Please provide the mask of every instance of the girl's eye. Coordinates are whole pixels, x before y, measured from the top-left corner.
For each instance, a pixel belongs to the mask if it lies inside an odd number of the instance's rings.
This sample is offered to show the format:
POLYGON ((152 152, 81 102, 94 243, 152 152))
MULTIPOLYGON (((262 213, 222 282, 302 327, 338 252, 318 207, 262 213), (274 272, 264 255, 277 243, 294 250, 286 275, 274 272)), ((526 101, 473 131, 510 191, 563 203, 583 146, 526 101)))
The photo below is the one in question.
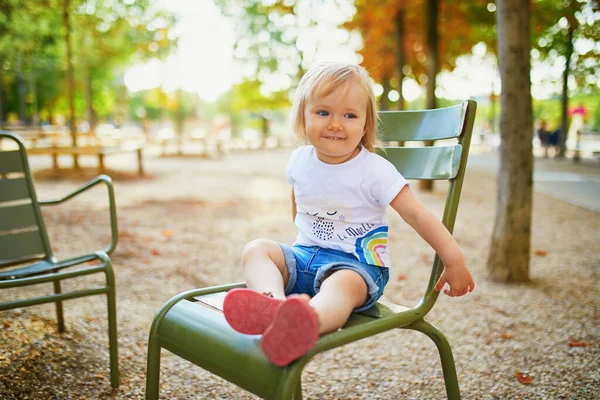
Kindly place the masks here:
POLYGON ((316 114, 322 116, 328 116, 329 114, 328 112, 323 110, 318 110, 316 114))
POLYGON ((347 117, 345 118, 353 119, 358 117, 354 114, 350 113, 345 115, 347 117))

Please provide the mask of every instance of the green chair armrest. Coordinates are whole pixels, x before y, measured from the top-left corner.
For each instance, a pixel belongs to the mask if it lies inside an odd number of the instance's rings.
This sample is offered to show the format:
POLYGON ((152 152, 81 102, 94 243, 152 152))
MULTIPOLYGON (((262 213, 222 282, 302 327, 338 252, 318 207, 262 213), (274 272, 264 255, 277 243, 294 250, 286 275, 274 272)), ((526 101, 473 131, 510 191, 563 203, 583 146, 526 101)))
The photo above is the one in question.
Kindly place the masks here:
POLYGON ((106 175, 100 175, 73 192, 59 199, 39 201, 38 202, 41 206, 54 205, 60 204, 101 183, 106 183, 108 191, 111 231, 111 243, 107 248, 103 250, 105 253, 110 254, 115 250, 118 242, 118 230, 116 210, 116 205, 114 195, 114 189, 111 178, 106 175))

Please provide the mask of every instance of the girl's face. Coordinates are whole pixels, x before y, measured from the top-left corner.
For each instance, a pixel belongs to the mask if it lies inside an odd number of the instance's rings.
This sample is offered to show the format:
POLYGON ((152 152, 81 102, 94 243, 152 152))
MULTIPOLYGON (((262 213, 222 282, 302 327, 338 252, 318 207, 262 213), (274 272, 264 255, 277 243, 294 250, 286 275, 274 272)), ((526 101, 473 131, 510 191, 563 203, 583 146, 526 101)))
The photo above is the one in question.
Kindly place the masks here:
POLYGON ((304 111, 306 130, 306 137, 309 143, 313 145, 320 160, 329 164, 340 164, 353 158, 359 153, 358 146, 365 133, 365 129, 368 101, 368 96, 364 89, 357 83, 349 81, 325 96, 309 98, 304 111))

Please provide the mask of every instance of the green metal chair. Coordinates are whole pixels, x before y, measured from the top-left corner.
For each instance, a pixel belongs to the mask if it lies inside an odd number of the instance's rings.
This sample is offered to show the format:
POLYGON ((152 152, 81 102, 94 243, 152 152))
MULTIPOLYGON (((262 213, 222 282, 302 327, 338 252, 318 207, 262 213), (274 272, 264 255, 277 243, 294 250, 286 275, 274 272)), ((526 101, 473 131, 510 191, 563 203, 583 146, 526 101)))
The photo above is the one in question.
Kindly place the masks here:
MULTIPOLYGON (((317 354, 351 342, 397 328, 417 330, 431 338, 436 345, 440 355, 448 399, 460 399, 460 393, 452 351, 446 338, 439 330, 423 319, 436 302, 438 295, 433 289, 444 267, 436 254, 427 288, 420 302, 413 309, 380 302, 374 307, 362 313, 352 315, 343 329, 321 336, 315 346, 309 353, 284 368, 276 367, 267 360, 260 347, 260 336, 243 335, 230 328, 221 312, 207 299, 237 287, 244 287, 243 283, 193 290, 175 296, 160 309, 154 319, 150 330, 147 365, 146 399, 159 399, 160 353, 163 348, 265 399, 302 399, 301 374, 306 364, 317 354)), ((386 146, 380 153, 393 163, 406 178, 448 180, 449 186, 442 222, 452 232, 454 226, 467 160, 476 109, 475 101, 467 101, 456 106, 424 111, 396 111, 380 113, 379 137, 385 142, 406 142, 458 138, 457 143, 437 147, 402 147, 386 146)))
POLYGON ((37 198, 24 144, 16 134, 0 130, 0 290, 52 282, 54 293, 33 298, 6 300, 0 301, 0 311, 48 303, 56 303, 58 329, 61 333, 65 331, 62 301, 87 296, 106 294, 108 305, 108 323, 111 382, 112 387, 118 387, 119 382, 115 287, 113 268, 108 255, 113 252, 117 244, 118 236, 114 191, 111 179, 105 175, 99 176, 72 193, 60 199, 47 201, 41 201, 37 198), (55 205, 60 204, 101 183, 107 184, 112 238, 109 246, 101 251, 65 260, 57 260, 53 254, 41 211, 40 206, 55 205), (61 281, 92 274, 104 274, 107 282, 104 286, 81 290, 75 290, 63 293, 61 287, 61 281), (97 261, 92 266, 89 261, 97 261))

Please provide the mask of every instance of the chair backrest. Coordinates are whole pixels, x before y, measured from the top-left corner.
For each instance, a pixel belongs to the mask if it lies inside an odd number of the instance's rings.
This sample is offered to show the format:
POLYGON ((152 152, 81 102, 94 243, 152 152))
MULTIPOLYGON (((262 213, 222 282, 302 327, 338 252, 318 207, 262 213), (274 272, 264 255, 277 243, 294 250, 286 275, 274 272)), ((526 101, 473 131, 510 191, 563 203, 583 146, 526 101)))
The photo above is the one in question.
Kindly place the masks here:
POLYGON ((43 219, 38 202, 24 144, 17 135, 6 131, 0 131, 0 268, 24 262, 53 257, 43 219))
MULTIPOLYGON (((469 100, 457 105, 438 109, 415 111, 388 111, 379 113, 378 135, 384 146, 377 151, 393 163, 406 179, 432 180, 449 180, 449 186, 443 214, 442 222, 451 233, 454 227, 467 160, 476 111, 476 102, 469 100), (414 147, 415 143, 410 143, 406 146, 396 146, 388 145, 389 142, 421 142, 427 140, 442 140, 445 139, 456 139, 455 143, 449 145, 425 147, 414 147)), ((425 315, 433 306, 439 295, 433 289, 443 269, 440 259, 436 254, 428 286, 424 295, 417 308, 425 315)))

